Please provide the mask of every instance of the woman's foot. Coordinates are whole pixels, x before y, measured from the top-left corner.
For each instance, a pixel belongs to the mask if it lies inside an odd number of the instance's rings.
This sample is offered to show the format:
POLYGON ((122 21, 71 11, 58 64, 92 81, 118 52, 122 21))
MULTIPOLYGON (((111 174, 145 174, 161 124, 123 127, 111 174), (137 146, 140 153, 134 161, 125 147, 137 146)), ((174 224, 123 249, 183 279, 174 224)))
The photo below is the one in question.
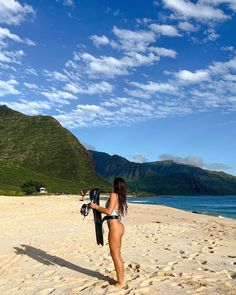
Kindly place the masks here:
POLYGON ((120 283, 118 281, 115 285, 116 287, 122 289, 126 287, 127 286, 125 282, 124 283, 120 283))

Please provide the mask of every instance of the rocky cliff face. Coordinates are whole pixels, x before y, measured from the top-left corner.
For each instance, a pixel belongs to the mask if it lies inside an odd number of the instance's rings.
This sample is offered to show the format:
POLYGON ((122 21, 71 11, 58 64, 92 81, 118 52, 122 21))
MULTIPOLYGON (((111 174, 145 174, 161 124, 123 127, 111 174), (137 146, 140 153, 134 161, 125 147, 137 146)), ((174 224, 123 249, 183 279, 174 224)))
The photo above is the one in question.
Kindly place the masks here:
POLYGON ((110 182, 114 177, 121 176, 125 178, 131 190, 135 192, 145 192, 155 194, 206 194, 236 194, 236 177, 220 172, 213 172, 196 167, 176 163, 172 161, 160 161, 145 163, 134 163, 116 155, 112 157, 108 154, 94 151, 90 151, 93 158, 96 172, 110 182))

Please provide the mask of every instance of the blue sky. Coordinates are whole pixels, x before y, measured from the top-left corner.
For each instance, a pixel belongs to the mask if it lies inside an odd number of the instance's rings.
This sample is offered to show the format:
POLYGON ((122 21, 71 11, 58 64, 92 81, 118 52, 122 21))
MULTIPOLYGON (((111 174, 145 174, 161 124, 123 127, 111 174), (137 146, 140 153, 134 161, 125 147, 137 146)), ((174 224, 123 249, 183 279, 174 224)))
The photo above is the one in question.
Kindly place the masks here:
POLYGON ((236 131, 236 35, 236 0, 180 0, 138 1, 126 0, 114 1, 96 0, 90 1, 80 0, 30 0, 21 1, 11 0, 0 0, 0 103, 29 115, 41 114, 54 116, 62 125, 72 131, 86 147, 112 154, 118 154, 132 161, 143 162, 170 159, 212 170, 220 170, 236 175, 236 131))

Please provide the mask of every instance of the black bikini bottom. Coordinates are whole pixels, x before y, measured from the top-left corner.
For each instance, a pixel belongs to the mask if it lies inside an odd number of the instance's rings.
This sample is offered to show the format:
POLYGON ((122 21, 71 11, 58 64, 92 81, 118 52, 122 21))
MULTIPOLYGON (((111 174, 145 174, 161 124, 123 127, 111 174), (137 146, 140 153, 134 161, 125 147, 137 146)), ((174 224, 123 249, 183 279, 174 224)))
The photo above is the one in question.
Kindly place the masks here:
POLYGON ((120 220, 120 217, 118 216, 108 215, 110 216, 105 216, 102 221, 103 222, 106 220, 116 219, 120 220))

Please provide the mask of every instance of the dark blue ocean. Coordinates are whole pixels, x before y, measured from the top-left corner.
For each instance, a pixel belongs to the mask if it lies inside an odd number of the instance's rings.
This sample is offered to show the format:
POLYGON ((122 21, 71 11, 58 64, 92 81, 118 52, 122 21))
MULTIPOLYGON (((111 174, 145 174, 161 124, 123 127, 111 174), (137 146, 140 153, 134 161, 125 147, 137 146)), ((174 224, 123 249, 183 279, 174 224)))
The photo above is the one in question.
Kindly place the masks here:
POLYGON ((180 209, 188 211, 196 211, 204 214, 236 219, 236 196, 161 196, 155 197, 136 197, 128 198, 128 203, 154 204, 155 205, 163 205, 180 209))

